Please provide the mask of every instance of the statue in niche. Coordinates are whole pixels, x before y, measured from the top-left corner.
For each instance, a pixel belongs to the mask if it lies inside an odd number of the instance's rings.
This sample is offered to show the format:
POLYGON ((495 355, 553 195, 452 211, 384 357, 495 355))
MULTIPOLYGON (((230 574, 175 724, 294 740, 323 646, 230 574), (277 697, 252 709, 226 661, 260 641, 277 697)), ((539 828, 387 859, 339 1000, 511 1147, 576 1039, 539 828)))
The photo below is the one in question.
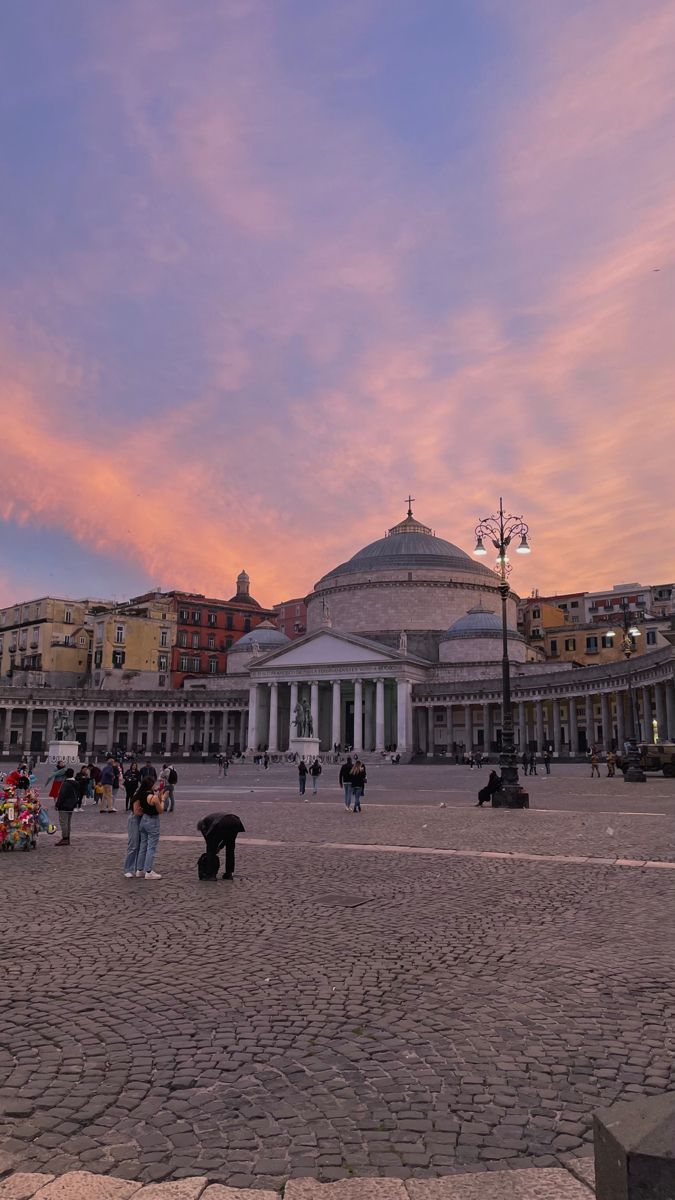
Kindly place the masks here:
POLYGON ((399 641, 399 652, 406 654, 408 650, 408 640, 406 631, 402 630, 400 634, 399 641))

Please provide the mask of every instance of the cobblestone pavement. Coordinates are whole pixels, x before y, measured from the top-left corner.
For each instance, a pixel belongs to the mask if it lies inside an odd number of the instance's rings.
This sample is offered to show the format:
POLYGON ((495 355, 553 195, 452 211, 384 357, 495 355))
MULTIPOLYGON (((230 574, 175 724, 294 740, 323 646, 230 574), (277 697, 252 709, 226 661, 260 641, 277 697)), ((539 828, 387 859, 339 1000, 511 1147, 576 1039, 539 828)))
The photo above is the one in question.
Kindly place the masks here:
MULTIPOLYGON (((305 805, 288 792, 261 797, 252 767, 229 779, 222 801, 212 771, 182 770, 177 814, 162 818, 164 831, 190 836, 201 812, 222 807, 240 812, 249 834, 288 842, 280 847, 240 843, 236 881, 200 885, 196 876, 197 843, 164 837, 158 855, 161 882, 127 881, 121 876, 123 813, 106 818, 91 810, 77 815, 70 849, 42 836, 36 853, 0 855, 4 920, 0 999, 4 1020, 0 1054, 0 1150, 22 1170, 60 1174, 80 1168, 145 1182, 199 1175, 234 1186, 279 1187, 288 1177, 333 1180, 358 1176, 437 1177, 461 1171, 550 1166, 590 1153, 590 1112, 620 1097, 661 1092, 675 1084, 675 984, 673 980, 675 872, 620 870, 612 866, 410 854, 330 849, 320 843, 337 839, 425 845, 531 845, 553 856, 583 840, 586 849, 616 827, 621 845, 668 857, 671 826, 666 781, 650 781, 650 806, 667 816, 610 816, 596 811, 606 798, 579 799, 577 810, 519 813, 470 810, 470 791, 445 812, 420 801, 421 787, 410 804, 372 791, 362 818, 341 812, 336 788, 305 805)), ((288 787, 293 778, 281 769, 273 787, 288 787)))

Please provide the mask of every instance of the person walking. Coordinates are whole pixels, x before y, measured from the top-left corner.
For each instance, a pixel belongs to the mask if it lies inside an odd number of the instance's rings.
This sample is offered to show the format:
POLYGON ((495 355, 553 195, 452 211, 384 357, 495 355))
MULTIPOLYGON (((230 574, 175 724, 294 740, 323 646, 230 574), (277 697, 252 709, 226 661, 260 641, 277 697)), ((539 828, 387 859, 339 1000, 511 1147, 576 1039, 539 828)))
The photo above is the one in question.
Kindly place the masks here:
POLYGON ((56 846, 65 846, 70 845, 70 838, 72 813, 79 805, 79 789, 74 779, 74 768, 67 768, 59 792, 55 805, 58 814, 61 833, 61 837, 56 846))
POLYGON ((501 777, 493 769, 490 773, 487 784, 478 792, 478 798, 477 807, 482 807, 484 803, 491 802, 493 795, 501 789, 501 777))
POLYGON ((522 753, 521 761, 522 768, 524 776, 528 774, 529 762, 529 754, 527 750, 522 753))
POLYGON ((529 766, 529 775, 537 775, 537 757, 536 752, 533 751, 529 756, 528 762, 529 766))
POLYGON ((102 794, 99 806, 99 811, 101 815, 107 813, 116 811, 113 805, 113 787, 115 779, 115 774, 114 761, 112 756, 107 756, 106 760, 101 772, 101 778, 102 794))
POLYGON ((137 799, 141 810, 139 829, 139 843, 136 867, 136 876, 151 880, 161 879, 161 875, 154 871, 154 863, 160 836, 160 813, 163 808, 162 799, 155 793, 156 781, 147 780, 142 782, 133 800, 135 806, 137 799))
POLYGON ((83 765, 75 776, 75 781, 78 788, 78 809, 84 808, 90 780, 88 767, 83 765))
POLYGON ((361 802, 365 789, 365 785, 367 781, 366 769, 363 763, 356 757, 352 768, 351 777, 353 804, 353 813, 361 812, 361 802))
POLYGON ((125 799, 125 811, 129 812, 132 807, 132 799, 141 781, 139 768, 137 762, 133 760, 124 775, 125 799))
POLYGON ((617 755, 612 749, 607 756, 607 777, 611 778, 615 777, 616 771, 617 755))
POLYGON ((339 785, 343 787, 345 809, 351 812, 352 798, 352 791, 351 774, 353 767, 351 756, 348 756, 345 763, 341 766, 339 774, 339 785))
POLYGON ((305 793, 308 770, 305 761, 301 760, 298 765, 299 791, 300 796, 305 794, 305 793))
POLYGON ((550 750, 546 749, 543 754, 543 760, 546 774, 549 775, 551 774, 551 755, 550 750))
POLYGON ((322 767, 317 757, 316 756, 309 770, 309 773, 312 779, 312 790, 314 795, 316 795, 318 791, 318 781, 319 777, 322 772, 322 767))
POLYGON ((214 813, 206 816, 197 823, 197 827, 204 837, 206 844, 206 858, 205 869, 200 877, 210 880, 217 879, 217 862, 219 849, 225 848, 225 870, 221 878, 225 880, 232 880, 235 868, 235 844, 238 833, 245 832, 241 819, 235 814, 214 813))
POLYGON ((591 779, 595 776, 599 778, 600 777, 599 766, 600 759, 598 754, 596 750, 593 750, 591 757, 591 779))
POLYGON ((160 776, 160 782, 163 795, 165 812, 173 812, 175 809, 175 786, 178 780, 177 772, 171 763, 165 763, 160 776))

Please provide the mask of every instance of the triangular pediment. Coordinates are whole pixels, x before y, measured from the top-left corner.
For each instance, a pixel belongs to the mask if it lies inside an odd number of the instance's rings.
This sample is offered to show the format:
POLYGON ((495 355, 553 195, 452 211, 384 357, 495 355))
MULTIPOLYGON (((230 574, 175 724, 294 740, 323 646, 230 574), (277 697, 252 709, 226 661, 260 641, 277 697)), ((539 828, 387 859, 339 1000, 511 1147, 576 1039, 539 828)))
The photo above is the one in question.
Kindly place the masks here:
POLYGON ((249 671, 258 666, 290 667, 369 663, 392 663, 401 661, 401 655, 383 646, 376 645, 364 639, 355 638, 329 630, 321 630, 295 642, 289 646, 267 655, 258 664, 254 661, 249 664, 249 671))

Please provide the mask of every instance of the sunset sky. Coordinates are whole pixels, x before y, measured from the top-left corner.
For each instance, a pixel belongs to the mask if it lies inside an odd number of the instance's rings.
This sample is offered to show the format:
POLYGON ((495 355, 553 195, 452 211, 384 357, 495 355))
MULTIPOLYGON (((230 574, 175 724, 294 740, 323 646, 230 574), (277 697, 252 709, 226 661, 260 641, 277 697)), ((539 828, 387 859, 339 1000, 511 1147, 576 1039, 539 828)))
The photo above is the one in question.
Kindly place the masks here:
POLYGON ((120 598, 158 584, 228 597, 243 566, 261 603, 306 592, 323 573, 402 518, 411 489, 417 517, 469 551, 475 522, 504 502, 531 523, 533 554, 511 579, 517 592, 591 589, 622 581, 669 582, 675 578, 672 525, 675 458, 675 4, 669 0, 238 0, 23 0, 0 11, 0 453, 0 604, 47 594, 120 598))

